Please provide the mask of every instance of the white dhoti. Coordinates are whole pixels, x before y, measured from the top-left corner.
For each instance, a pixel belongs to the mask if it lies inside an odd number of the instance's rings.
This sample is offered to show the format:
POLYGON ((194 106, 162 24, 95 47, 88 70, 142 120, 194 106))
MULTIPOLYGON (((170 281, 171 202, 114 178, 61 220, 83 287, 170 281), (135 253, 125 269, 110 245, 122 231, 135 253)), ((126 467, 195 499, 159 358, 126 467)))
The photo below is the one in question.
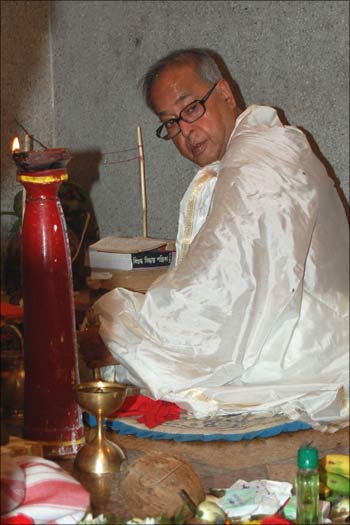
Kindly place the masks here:
POLYGON ((193 412, 195 417, 219 414, 264 411, 284 413, 292 419, 303 419, 322 429, 329 424, 341 426, 348 423, 349 409, 348 399, 349 317, 349 232, 345 213, 333 183, 322 164, 313 153, 303 133, 294 127, 283 126, 273 108, 252 106, 238 117, 223 160, 199 171, 184 196, 180 210, 176 266, 156 281, 145 295, 117 288, 101 297, 93 306, 101 320, 100 334, 110 351, 122 365, 104 369, 105 378, 133 382, 154 398, 172 401, 193 412))

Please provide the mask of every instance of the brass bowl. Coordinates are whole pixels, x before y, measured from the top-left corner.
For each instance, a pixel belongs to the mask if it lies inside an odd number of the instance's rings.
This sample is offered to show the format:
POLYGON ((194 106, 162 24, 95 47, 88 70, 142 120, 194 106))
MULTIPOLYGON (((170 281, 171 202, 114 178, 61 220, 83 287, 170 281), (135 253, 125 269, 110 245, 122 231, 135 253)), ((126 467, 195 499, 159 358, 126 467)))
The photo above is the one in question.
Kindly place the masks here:
POLYGON ((107 416, 120 407, 126 398, 128 390, 128 385, 110 382, 100 381, 92 381, 78 384, 76 387, 77 400, 81 408, 95 415, 99 413, 103 416, 107 416))

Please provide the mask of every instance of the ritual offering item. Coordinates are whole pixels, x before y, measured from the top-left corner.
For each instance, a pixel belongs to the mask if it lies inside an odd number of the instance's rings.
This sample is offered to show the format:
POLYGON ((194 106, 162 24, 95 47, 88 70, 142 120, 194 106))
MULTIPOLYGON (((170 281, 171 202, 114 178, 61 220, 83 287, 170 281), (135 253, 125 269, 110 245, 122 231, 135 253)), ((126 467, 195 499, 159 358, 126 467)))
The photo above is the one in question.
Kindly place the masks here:
POLYGON ((199 504, 196 510, 196 514, 197 518, 199 518, 201 523, 213 523, 211 524, 219 523, 223 523, 227 517, 226 513, 222 509, 222 508, 213 501, 207 497, 204 501, 199 504))
MULTIPOLYGON (((13 154, 14 160, 18 168, 19 173, 43 171, 60 169, 64 168, 71 158, 71 156, 68 150, 64 148, 55 148, 53 149, 48 149, 36 151, 15 151, 13 154)), ((65 181, 68 177, 66 175, 65 181)))
POLYGON ((296 521, 298 525, 313 524, 319 524, 319 482, 318 459, 318 450, 316 447, 304 446, 298 449, 298 467, 295 484, 297 509, 296 507, 296 521))
POLYGON ((191 466, 182 459, 157 452, 152 452, 143 456, 128 466, 122 474, 121 486, 123 497, 130 512, 137 512, 138 518, 155 517, 163 515, 174 516, 182 510, 186 519, 194 516, 194 508, 205 499, 205 492, 200 478, 191 466), (187 505, 185 499, 180 495, 184 492, 193 505, 187 505))
POLYGON ((60 183, 68 179, 65 167, 71 156, 67 149, 46 149, 42 151, 21 152, 19 147, 14 147, 13 158, 17 167, 17 180, 22 183, 26 191, 26 203, 22 227, 21 245, 22 251, 22 276, 24 311, 24 365, 25 371, 24 394, 24 438, 44 442, 44 455, 48 457, 65 456, 75 454, 84 442, 81 411, 77 403, 74 390, 78 374, 77 345, 76 340, 72 272, 69 245, 64 217, 57 193, 60 183))
POLYGON ((0 372, 1 384, 1 414, 6 417, 22 419, 24 406, 24 378, 25 374, 24 369, 23 342, 23 337, 19 329, 14 325, 0 322, 0 335, 7 343, 4 348, 1 348, 0 360, 1 366, 0 372))
POLYGON ((93 474, 98 475, 117 472, 125 458, 124 452, 117 444, 107 439, 104 434, 103 429, 103 419, 121 406, 127 395, 136 393, 133 387, 123 384, 99 381, 85 382, 76 386, 76 393, 78 402, 82 408, 94 415, 97 419, 97 433, 93 440, 87 443, 79 452, 76 457, 74 465, 80 470, 93 474))

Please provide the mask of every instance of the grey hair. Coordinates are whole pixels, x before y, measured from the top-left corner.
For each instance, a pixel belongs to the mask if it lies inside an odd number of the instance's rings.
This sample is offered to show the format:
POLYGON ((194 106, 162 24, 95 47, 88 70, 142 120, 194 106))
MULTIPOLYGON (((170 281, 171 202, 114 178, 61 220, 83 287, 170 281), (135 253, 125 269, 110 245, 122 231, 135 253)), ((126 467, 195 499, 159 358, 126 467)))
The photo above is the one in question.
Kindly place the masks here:
POLYGON ((147 105, 153 112, 154 109, 151 98, 153 83, 158 77, 162 70, 175 65, 182 65, 193 64, 197 73, 201 79, 210 83, 214 83, 223 78, 223 76, 218 65, 209 50, 197 48, 189 48, 185 49, 180 49, 172 52, 159 60, 148 69, 142 80, 142 89, 144 98, 147 105))

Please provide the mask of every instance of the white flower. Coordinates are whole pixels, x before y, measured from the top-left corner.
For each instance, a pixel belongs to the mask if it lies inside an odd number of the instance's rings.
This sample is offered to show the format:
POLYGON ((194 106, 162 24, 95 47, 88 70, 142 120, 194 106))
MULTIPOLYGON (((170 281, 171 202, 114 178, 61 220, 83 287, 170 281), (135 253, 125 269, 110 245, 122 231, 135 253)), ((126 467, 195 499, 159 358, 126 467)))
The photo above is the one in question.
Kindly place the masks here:
POLYGON ((93 515, 90 513, 88 513, 83 519, 80 523, 82 525, 102 525, 107 524, 106 517, 102 514, 98 515, 97 517, 93 518, 93 515))

